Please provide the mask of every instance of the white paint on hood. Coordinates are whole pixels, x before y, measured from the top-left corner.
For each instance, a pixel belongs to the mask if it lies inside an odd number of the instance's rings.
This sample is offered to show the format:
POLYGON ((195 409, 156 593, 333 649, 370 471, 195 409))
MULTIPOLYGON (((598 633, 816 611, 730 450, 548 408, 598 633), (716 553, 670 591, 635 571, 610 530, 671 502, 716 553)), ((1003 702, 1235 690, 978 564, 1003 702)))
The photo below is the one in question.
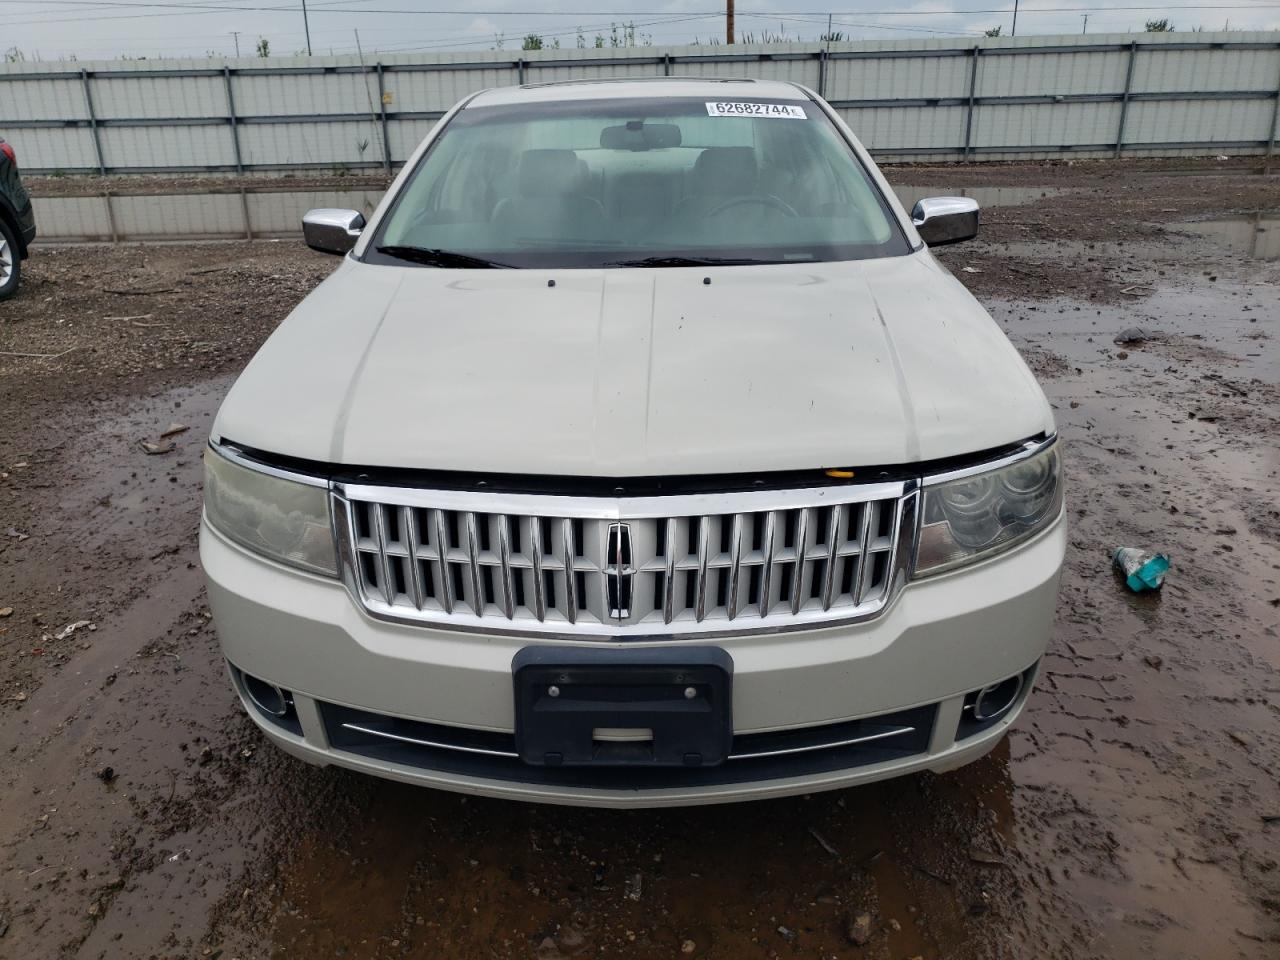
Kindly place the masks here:
POLYGON ((1051 411, 1031 373, 984 309, 926 251, 905 257, 831 263, 734 267, 583 270, 463 270, 367 265, 349 259, 276 330, 233 387, 215 423, 215 436, 277 454, 350 465, 588 476, 633 476, 753 472, 824 467, 900 464, 966 454, 1010 444, 1053 429, 1051 411))

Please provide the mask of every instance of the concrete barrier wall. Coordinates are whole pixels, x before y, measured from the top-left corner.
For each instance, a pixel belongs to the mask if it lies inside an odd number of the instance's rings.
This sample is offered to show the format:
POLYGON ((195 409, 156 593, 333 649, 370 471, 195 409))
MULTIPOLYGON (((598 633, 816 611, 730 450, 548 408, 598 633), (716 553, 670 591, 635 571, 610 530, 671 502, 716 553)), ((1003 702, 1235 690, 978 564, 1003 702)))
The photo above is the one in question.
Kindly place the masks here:
POLYGON ((24 170, 35 173, 255 172, 392 168, 400 164, 445 111, 464 96, 485 87, 586 78, 657 76, 754 77, 795 81, 816 90, 838 108, 871 151, 883 160, 983 160, 1071 156, 1269 154, 1274 150, 1280 94, 1280 32, 1229 32, 867 42, 572 50, 354 57, 6 64, 0 67, 0 132, 20 147, 24 170))
MULTIPOLYGON (((64 197, 36 197, 33 201, 40 230, 37 242, 64 242, 263 239, 300 238, 302 216, 308 210, 319 207, 357 209, 369 217, 382 197, 382 190, 359 187, 347 189, 275 188, 281 181, 258 181, 256 188, 233 188, 216 191, 131 194, 111 191, 94 196, 64 197)), ((952 182, 941 182, 932 186, 898 186, 893 189, 908 210, 922 197, 939 194, 969 196, 985 207, 1026 203, 1059 192, 1051 187, 969 187, 952 182)), ((240 185, 254 185, 253 181, 239 181, 240 185)))
POLYGON ((301 189, 293 190, 141 195, 120 194, 73 197, 38 197, 33 200, 42 241, 103 241, 285 238, 299 236, 301 217, 308 210, 321 207, 358 209, 370 217, 383 193, 375 189, 301 189))

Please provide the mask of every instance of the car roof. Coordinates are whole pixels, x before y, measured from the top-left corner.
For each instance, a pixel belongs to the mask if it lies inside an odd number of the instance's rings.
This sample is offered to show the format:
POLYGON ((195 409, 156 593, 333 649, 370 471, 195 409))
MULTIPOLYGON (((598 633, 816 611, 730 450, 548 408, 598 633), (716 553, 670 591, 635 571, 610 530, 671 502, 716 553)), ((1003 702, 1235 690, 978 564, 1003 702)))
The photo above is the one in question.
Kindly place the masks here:
POLYGON ((734 100, 760 98, 774 100, 808 101, 809 96, 803 89, 793 83, 742 78, 710 79, 700 78, 657 77, 595 80, 575 80, 498 88, 482 91, 466 104, 467 108, 525 103, 544 103, 582 100, 647 98, 660 99, 687 97, 713 100, 730 99, 734 100))

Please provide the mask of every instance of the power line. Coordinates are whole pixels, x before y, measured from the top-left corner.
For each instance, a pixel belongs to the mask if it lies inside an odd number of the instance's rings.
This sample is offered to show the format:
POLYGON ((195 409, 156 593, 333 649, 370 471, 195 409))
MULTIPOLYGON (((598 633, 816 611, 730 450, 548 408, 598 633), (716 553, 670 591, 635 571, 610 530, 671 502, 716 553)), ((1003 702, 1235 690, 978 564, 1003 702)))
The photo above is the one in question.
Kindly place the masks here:
MULTIPOLYGON (((387 52, 424 50, 483 45, 490 46, 495 42, 495 35, 480 36, 473 32, 438 36, 425 35, 422 40, 395 43, 375 44, 370 52, 387 52)), ((525 25, 509 34, 506 39, 518 42, 525 34, 536 33, 545 39, 552 39, 581 33, 588 37, 619 25, 616 18, 610 21, 585 23, 566 30, 544 32, 531 25, 525 25)), ((671 16, 626 24, 635 28, 658 27, 697 20, 718 19, 723 15, 718 13, 689 16, 671 16)), ((129 49, 145 50, 197 49, 199 44, 140 41, 129 45, 129 49)), ((285 37, 302 39, 303 35, 300 31, 289 32, 271 31, 272 40, 285 37)), ((316 30, 313 34, 348 36, 348 29, 316 30)), ((395 32, 403 37, 404 29, 386 28, 378 32, 395 32)), ((190 34, 180 38, 199 40, 206 34, 190 34)), ((334 45, 342 52, 351 49, 349 44, 334 45)), ((91 50, 120 48, 112 46, 80 48, 91 50)), ((179 39, 170 34, 167 39, 179 39)), ((309 6, 314 14, 314 3, 309 6)), ((288 8, 293 13, 297 8, 288 8)))
MULTIPOLYGON (((192 4, 156 2, 142 3, 118 3, 111 0, 48 0, 48 4, 41 1, 41 7, 51 4, 64 4, 82 6, 128 7, 133 6, 160 7, 175 11, 166 13, 144 13, 86 17, 76 16, 22 20, 6 20, 6 25, 14 25, 146 19, 158 17, 195 16, 226 12, 296 12, 296 6, 233 6, 198 3, 192 4)), ((359 2, 363 0, 326 0, 313 6, 328 6, 334 3, 359 2)), ((0 0, 0 4, 23 2, 29 3, 31 0, 0 0)), ((20 15, 35 11, 18 11, 20 15)), ((361 11, 343 11, 348 12, 365 12, 361 11)))
POLYGON ((926 33, 935 35, 952 36, 966 35, 964 31, 958 30, 944 30, 932 28, 912 26, 867 23, 837 19, 832 15, 825 15, 822 20, 815 17, 756 14, 748 15, 761 19, 795 22, 820 26, 824 22, 829 22, 839 26, 856 27, 862 29, 871 29, 926 33))
MULTIPOLYGON (((53 24, 71 22, 135 20, 159 17, 207 15, 211 13, 295 13, 298 6, 239 2, 175 2, 171 0, 40 0, 37 9, 16 11, 20 15, 60 5, 82 11, 88 8, 162 10, 167 12, 130 13, 96 16, 36 17, 24 20, 5 19, 8 26, 53 24)), ((952 10, 881 10, 851 11, 848 15, 883 18, 926 17, 957 19, 976 16, 1007 15, 1016 8, 1022 15, 1041 14, 1113 15, 1130 12, 1223 11, 1262 11, 1280 9, 1280 2, 1152 5, 1030 7, 1023 5, 952 10)), ((353 8, 352 4, 375 3, 379 0, 311 0, 310 14, 422 16, 523 17, 528 22, 545 17, 612 17, 653 16, 656 11, 608 10, 556 10, 552 11, 444 9, 353 8)), ((736 16, 815 23, 831 15, 826 11, 738 11, 736 16)), ((839 25, 868 30, 887 30, 957 36, 966 31, 838 20, 839 25)), ((722 17, 723 10, 671 12, 684 15, 651 22, 658 24, 722 17)), ((24 4, 31 7, 34 0, 0 0, 0 5, 24 4)), ((568 31, 553 35, 563 36, 574 32, 568 31)))
MULTIPOLYGON (((496 17, 627 16, 652 16, 659 12, 654 10, 492 10, 459 8, 425 9, 340 8, 340 4, 371 2, 375 0, 331 0, 326 4, 314 4, 332 13, 370 13, 403 15, 496 17)), ((0 4, 23 4, 40 8, 56 6, 127 8, 156 8, 194 10, 268 12, 291 11, 297 8, 287 5, 247 5, 235 3, 180 3, 169 0, 0 0, 0 4)), ((1280 8, 1280 2, 1246 4, 1207 3, 1203 4, 1099 6, 1019 7, 1019 12, 1024 14, 1222 10, 1263 10, 1280 8)), ((851 10, 846 14, 866 17, 951 17, 1013 13, 1014 5, 1009 6, 947 10, 851 10)), ((774 11, 736 10, 737 16, 772 17, 791 16, 824 18, 832 11, 774 11)), ((673 15, 720 16, 723 10, 702 11, 668 11, 673 15)))
MULTIPOLYGON (((60 2, 78 6, 161 8, 173 12, 121 14, 94 16, 40 17, 22 20, 6 19, 6 26, 54 24, 72 22, 110 22, 180 16, 198 16, 216 13, 294 13, 298 8, 290 6, 244 6, 132 2, 114 3, 107 0, 44 0, 41 7, 60 2)), ((312 13, 404 16, 415 15, 491 17, 499 16, 544 17, 611 15, 616 17, 649 16, 654 11, 484 11, 359 8, 328 6, 319 9, 311 9, 312 13)), ((1205 4, 1201 5, 1157 6, 1020 8, 1020 14, 1078 14, 1085 10, 1101 15, 1129 12, 1280 10, 1280 3, 1244 5, 1205 4)), ((936 18, 961 18, 982 15, 1008 15, 1012 8, 991 8, 950 11, 856 11, 861 16, 880 17, 930 16, 936 18)), ((778 11, 742 13, 736 15, 763 18, 804 17, 826 18, 826 12, 799 13, 778 11)), ((699 19, 723 16, 720 10, 690 15, 699 19)), ((23 3, 29 5, 33 0, 0 0, 0 4, 23 3)), ((955 35, 956 31, 929 30, 936 33, 955 35)), ((868 28, 885 29, 882 25, 863 24, 868 28)), ((855 22, 847 21, 843 25, 858 26, 855 22)), ((908 31, 908 27, 896 27, 903 32, 908 31)), ((348 3, 362 0, 340 0, 348 3)))
MULTIPOLYGON (((458 38, 457 42, 451 42, 451 37, 424 43, 412 43, 380 45, 377 49, 381 51, 430 49, 457 46, 470 46, 478 44, 493 44, 494 38, 473 38, 468 34, 466 39, 458 38)), ((607 22, 578 26, 570 30, 544 32, 531 29, 516 31, 522 35, 535 33, 542 39, 570 36, 580 33, 584 35, 618 26, 617 20, 607 22)), ((718 11, 713 14, 704 14, 670 17, 656 20, 625 24, 628 28, 633 27, 637 28, 666 25, 697 20, 719 19, 724 15, 718 11)))

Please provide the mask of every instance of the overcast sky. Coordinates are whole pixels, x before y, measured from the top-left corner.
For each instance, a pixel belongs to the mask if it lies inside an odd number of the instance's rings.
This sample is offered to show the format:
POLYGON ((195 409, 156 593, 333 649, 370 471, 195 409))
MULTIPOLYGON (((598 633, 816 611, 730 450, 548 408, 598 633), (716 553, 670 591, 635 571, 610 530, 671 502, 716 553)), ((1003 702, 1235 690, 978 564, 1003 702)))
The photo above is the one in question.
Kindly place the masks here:
MULTIPOLYGON (((307 0, 313 53, 355 53, 357 29, 364 52, 460 51, 492 49, 519 50, 524 34, 539 33, 549 46, 556 37, 564 48, 579 46, 578 31, 591 46, 597 33, 609 37, 611 24, 634 23, 639 42, 682 44, 724 37, 723 0, 607 0, 320 0, 307 0)), ((27 59, 108 59, 123 56, 234 56, 238 39, 241 55, 251 56, 260 37, 268 39, 272 55, 289 55, 307 49, 300 0, 0 0, 0 50, 16 49, 27 59)), ((819 0, 738 0, 738 41, 770 34, 814 41, 826 28, 826 13, 834 14, 835 29, 852 39, 977 35, 999 25, 1007 36, 1011 31, 1013 0, 925 0, 908 4, 884 0, 849 0, 836 6, 819 0)), ((1209 0, 1197 5, 1181 0, 1163 4, 1142 0, 1020 0, 1017 34, 1092 33, 1142 31, 1146 20, 1168 16, 1177 30, 1280 29, 1280 0, 1209 0)))

